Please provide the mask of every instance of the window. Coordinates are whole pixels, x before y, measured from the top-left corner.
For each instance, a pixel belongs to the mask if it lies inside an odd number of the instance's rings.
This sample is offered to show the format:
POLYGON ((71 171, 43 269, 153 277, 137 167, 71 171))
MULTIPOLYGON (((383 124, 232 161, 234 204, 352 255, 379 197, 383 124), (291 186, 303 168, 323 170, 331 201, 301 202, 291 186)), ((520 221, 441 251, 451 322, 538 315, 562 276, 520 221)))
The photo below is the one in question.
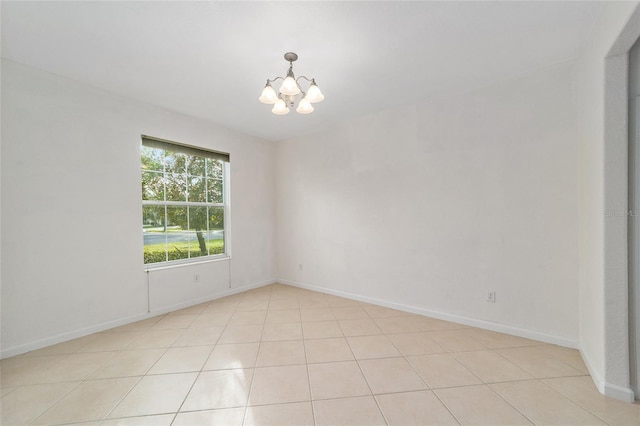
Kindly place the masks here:
POLYGON ((144 264, 180 261, 184 263, 207 256, 224 256, 227 252, 225 241, 225 216, 228 216, 228 204, 227 183, 229 155, 201 149, 149 137, 143 135, 141 153, 142 201, 142 223, 144 246, 144 264))

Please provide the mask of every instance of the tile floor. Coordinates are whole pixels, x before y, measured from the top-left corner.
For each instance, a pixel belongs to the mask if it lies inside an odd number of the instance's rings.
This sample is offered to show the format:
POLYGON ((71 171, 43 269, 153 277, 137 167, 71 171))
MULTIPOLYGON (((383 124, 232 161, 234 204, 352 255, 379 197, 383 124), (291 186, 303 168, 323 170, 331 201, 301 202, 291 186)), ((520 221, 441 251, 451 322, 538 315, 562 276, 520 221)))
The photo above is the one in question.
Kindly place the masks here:
POLYGON ((386 425, 519 425, 523 424, 568 425, 640 425, 640 405, 624 403, 603 397, 597 392, 577 351, 278 284, 228 297, 10 358, 1 361, 1 425, 85 424, 90 425, 386 425))

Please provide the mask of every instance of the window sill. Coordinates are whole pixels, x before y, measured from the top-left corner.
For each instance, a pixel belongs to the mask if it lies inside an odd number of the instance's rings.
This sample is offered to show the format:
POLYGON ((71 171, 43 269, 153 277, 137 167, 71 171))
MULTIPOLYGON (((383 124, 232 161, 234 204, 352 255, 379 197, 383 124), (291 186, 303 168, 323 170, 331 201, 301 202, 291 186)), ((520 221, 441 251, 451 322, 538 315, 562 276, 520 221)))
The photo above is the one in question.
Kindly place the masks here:
POLYGON ((148 273, 160 270, 177 268, 208 263, 218 262, 223 261, 231 261, 231 255, 224 255, 224 256, 212 258, 204 260, 191 261, 171 263, 168 262, 151 266, 152 265, 147 266, 145 265, 144 271, 148 273))

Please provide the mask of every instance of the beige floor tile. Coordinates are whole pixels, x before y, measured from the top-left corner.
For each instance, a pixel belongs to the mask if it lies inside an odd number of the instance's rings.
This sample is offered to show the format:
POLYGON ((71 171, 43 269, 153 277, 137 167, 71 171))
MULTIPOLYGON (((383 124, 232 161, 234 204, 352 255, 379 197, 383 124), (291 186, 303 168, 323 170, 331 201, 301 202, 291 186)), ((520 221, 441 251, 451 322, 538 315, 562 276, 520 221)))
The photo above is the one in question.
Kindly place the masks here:
POLYGON ((411 315, 406 312, 401 311, 385 307, 374 305, 366 304, 361 305, 363 308, 371 318, 381 318, 398 317, 402 316, 411 315))
POLYGON ((135 340, 140 338, 145 333, 142 331, 125 331, 117 333, 109 332, 98 333, 94 335, 97 337, 76 351, 76 353, 86 352, 113 351, 122 350, 135 340))
POLYGON ((549 378, 558 377, 577 376, 584 375, 583 372, 567 364, 564 360, 560 359, 543 347, 525 347, 521 348, 499 349, 495 351, 536 378, 549 378))
POLYGON ((24 354, 25 357, 38 356, 60 355, 69 354, 76 352, 84 346, 93 341, 99 338, 99 334, 97 333, 86 336, 39 349, 24 354))
POLYGON ((269 303, 269 310, 299 310, 299 304, 297 298, 293 297, 288 298, 275 298, 277 299, 272 298, 269 303))
POLYGON ((153 325, 151 329, 184 329, 189 327, 193 321, 197 319, 198 315, 167 315, 155 324, 153 325))
POLYGON ((358 361, 360 366, 369 386, 374 394, 401 392, 424 390, 428 388, 426 384, 409 363, 404 358, 398 357, 396 358, 390 358, 363 360, 358 361))
POLYGON ((192 328, 185 330, 181 337, 174 342, 172 346, 201 346, 214 345, 216 344, 224 329, 223 327, 219 326, 218 327, 198 328, 192 328))
POLYGON ((295 365, 306 364, 305 350, 304 345, 302 340, 294 340, 290 341, 261 342, 256 367, 295 365))
POLYGON ((175 414, 166 414, 164 415, 158 415, 142 416, 121 418, 104 420, 99 423, 99 426, 170 426, 175 414))
POLYGON ((578 350, 563 347, 555 345, 539 345, 535 347, 539 352, 543 353, 547 356, 561 361, 569 365, 575 369, 586 375, 589 374, 586 366, 578 350))
POLYGON ((65 355, 59 355, 61 356, 14 357, 2 360, 0 366, 0 385, 3 387, 12 387, 25 385, 42 383, 41 379, 42 375, 46 373, 58 363, 65 355))
POLYGON ((180 411, 187 411, 206 410, 224 408, 242 407, 246 405, 253 376, 254 373, 252 369, 238 369, 236 370, 228 370, 210 371, 202 372, 197 379, 183 405, 180 411))
POLYGON ((509 348, 533 346, 538 346, 543 344, 533 340, 486 330, 480 330, 477 334, 474 335, 474 339, 478 341, 490 349, 509 348))
POLYGON ((369 319, 355 319, 353 320, 339 320, 338 322, 345 336, 353 336, 376 335, 383 334, 382 330, 377 326, 373 320, 369 319))
POLYGON ((122 401, 109 413, 108 418, 114 418, 147 415, 172 413, 177 412, 199 373, 182 373, 180 374, 172 374, 143 377, 122 401))
POLYGON ((421 332, 418 333, 391 334, 387 336, 398 350, 405 356, 416 355, 440 353, 446 352, 446 350, 439 345, 432 339, 429 336, 429 332, 421 332))
POLYGON ((476 351, 472 352, 459 352, 454 355, 457 360, 461 362, 477 376, 486 383, 491 383, 533 379, 532 376, 503 357, 493 351, 476 351))
POLYGON ((104 379, 85 381, 76 387, 32 423, 36 425, 42 425, 94 421, 103 419, 109 412, 141 378, 135 377, 125 378, 104 379))
POLYGON ((269 300, 272 291, 271 286, 265 286, 258 288, 249 290, 242 293, 242 301, 252 301, 269 300))
POLYGON ((26 424, 43 413, 48 409, 57 401, 77 386, 81 382, 68 382, 64 383, 59 383, 27 386, 15 388, 12 392, 4 395, 0 401, 0 424, 5 425, 15 425, 26 424))
POLYGON ((330 307, 334 308, 345 307, 360 307, 360 302, 354 300, 332 295, 326 295, 326 300, 330 307))
POLYGON ((281 310, 269 310, 266 317, 266 324, 276 324, 297 323, 301 322, 300 309, 283 309, 281 310))
POLYGON ((117 352, 97 352, 93 353, 78 353, 60 356, 60 360, 54 364, 46 371, 41 374, 39 378, 39 383, 51 383, 56 382, 81 380, 86 378, 95 372, 113 358, 117 352))
POLYGON ((305 339, 314 339, 336 337, 343 337, 343 332, 337 321, 318 321, 316 322, 306 322, 302 323, 303 329, 303 334, 305 339))
POLYGON ((369 317, 365 310, 360 307, 356 305, 356 306, 333 307, 332 309, 335 319, 339 320, 356 319, 368 319, 369 317))
POLYGON ((163 348, 168 348, 183 334, 183 330, 179 329, 150 329, 144 333, 141 337, 131 342, 125 349, 140 349, 163 348))
POLYGON ((636 404, 630 404, 606 397, 598 392, 590 376, 580 376, 576 377, 545 379, 544 382, 555 390, 606 422, 609 424, 619 426, 635 426, 640 425, 640 405, 636 404))
POLYGON ((255 365, 259 348, 259 343, 240 343, 238 344, 228 344, 216 345, 205 364, 202 370, 240 369, 238 368, 253 368, 255 365))
POLYGON ((309 387, 309 383, 306 366, 302 365, 298 366, 287 366, 255 368, 254 378, 249 399, 249 405, 260 405, 308 401, 310 400, 309 387))
POLYGON ((3 397, 13 391, 19 388, 17 387, 7 387, 3 388, 0 388, 0 397, 3 397))
POLYGON ((200 371, 212 351, 213 346, 195 346, 193 347, 179 347, 169 348, 148 372, 147 374, 161 374, 176 373, 195 372, 200 371))
POLYGON ((178 315, 196 315, 200 314, 209 306, 209 302, 205 302, 207 303, 203 303, 185 308, 175 311, 171 312, 168 314, 169 316, 178 315))
POLYGON ((191 329, 198 328, 221 327, 225 327, 233 314, 233 312, 216 312, 204 310, 206 311, 201 314, 193 321, 189 327, 191 329))
POLYGON ((440 331, 429 332, 429 337, 449 352, 476 351, 488 349, 482 344, 473 338, 471 333, 466 329, 462 330, 440 331))
POLYGON ((302 322, 319 321, 331 321, 335 320, 333 312, 331 308, 309 308, 305 309, 300 309, 301 316, 302 322))
POLYGON ((419 391, 412 392, 377 395, 376 398, 380 408, 389 425, 394 426, 420 425, 423 426, 458 425, 458 423, 448 410, 431 391, 419 391))
POLYGON ((329 305, 326 299, 323 295, 313 295, 309 296, 305 296, 299 297, 299 303, 300 309, 319 308, 329 308, 329 305))
POLYGON ((209 425, 232 426, 240 426, 242 425, 245 412, 245 407, 240 408, 233 408, 213 410, 209 410, 190 412, 178 413, 172 426, 188 426, 209 425))
POLYGON ((228 325, 232 326, 241 325, 261 325, 265 323, 267 311, 238 311, 233 314, 228 323, 228 325))
POLYGON ((136 331, 145 331, 149 329, 161 319, 166 315, 161 315, 153 317, 143 320, 134 322, 110 329, 108 332, 136 331))
POLYGON ((147 372, 165 352, 167 350, 163 348, 159 349, 144 349, 119 351, 108 361, 89 377, 93 379, 104 378, 113 378, 122 377, 141 376, 147 373, 147 372))
POLYGON ((515 425, 531 425, 531 423, 515 409, 502 398, 484 384, 477 386, 469 386, 444 389, 439 389, 434 391, 440 399, 449 409, 463 425, 477 425, 481 426, 488 425, 502 425, 506 426, 515 425))
MULTIPOLYGON (((297 303, 298 297, 298 296, 296 292, 287 290, 286 291, 282 291, 276 290, 278 291, 272 291, 270 299, 270 303, 274 301, 296 301, 297 303)), ((270 309, 272 309, 272 307, 270 304, 270 309)), ((280 308, 275 308, 278 309, 280 308)))
POLYGON ((422 327, 421 331, 435 331, 454 330, 467 329, 468 327, 464 325, 447 321, 427 317, 423 317, 422 322, 422 327))
POLYGON ((242 300, 242 294, 235 294, 237 295, 225 296, 226 297, 216 299, 210 302, 210 304, 205 308, 204 313, 208 312, 212 310, 221 311, 235 311, 236 307, 242 300))
POLYGON ((429 387, 433 389, 439 388, 471 385, 483 383, 479 379, 463 365, 449 354, 431 354, 429 355, 422 355, 407 357, 407 359, 421 375, 429 387))
POLYGON ((308 363, 315 363, 353 360, 354 357, 348 344, 345 338, 340 337, 338 338, 315 339, 309 340, 305 340, 306 357, 308 363))
POLYGON ((495 391, 535 424, 556 425, 604 425, 604 423, 590 413, 571 401, 540 381, 530 381, 503 383, 489 385, 495 391))
POLYGON ((398 317, 392 317, 378 318, 374 319, 377 326, 386 334, 403 333, 418 332, 422 330, 423 326, 422 318, 415 316, 402 316, 398 317))
POLYGON ((263 332, 263 325, 244 325, 240 326, 227 326, 218 341, 219 344, 238 343, 259 342, 263 332))
POLYGON ((269 304, 269 300, 247 300, 240 302, 237 306, 237 311, 267 311, 269 304))
POLYGON ((387 425, 372 395, 365 397, 344 398, 338 399, 313 401, 315 421, 316 426, 338 426, 342 425, 357 426, 366 426, 387 425))
POLYGON ((389 339, 383 335, 379 335, 375 336, 368 336, 348 337, 347 340, 350 347, 356 359, 382 358, 387 357, 395 357, 401 355, 389 339))
POLYGON ((269 324, 265 325, 264 330, 262 337, 262 341, 273 341, 296 340, 301 340, 303 337, 301 323, 288 323, 286 324, 269 324))
POLYGON ((261 406, 247 407, 246 416, 244 422, 244 426, 280 426, 285 425, 308 426, 313 426, 314 424, 311 402, 297 402, 299 403, 278 404, 261 406))
POLYGON ((308 365, 308 371, 312 397, 314 400, 321 399, 328 399, 357 396, 372 395, 369 387, 358 365, 355 361, 348 361, 344 362, 338 362, 315 364, 308 365))

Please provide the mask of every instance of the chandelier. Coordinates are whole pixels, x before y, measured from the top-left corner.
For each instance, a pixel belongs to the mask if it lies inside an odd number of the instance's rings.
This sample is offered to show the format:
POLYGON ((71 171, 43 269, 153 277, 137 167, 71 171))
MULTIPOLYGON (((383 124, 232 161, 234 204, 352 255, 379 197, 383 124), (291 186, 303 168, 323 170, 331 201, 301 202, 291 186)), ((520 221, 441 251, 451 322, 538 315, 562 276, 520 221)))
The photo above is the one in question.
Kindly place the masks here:
POLYGON ((286 77, 277 77, 274 79, 268 79, 266 84, 259 99, 263 103, 273 105, 272 112, 278 115, 283 115, 288 113, 290 108, 294 107, 300 94, 302 95, 295 112, 302 114, 308 114, 314 111, 312 103, 316 103, 321 102, 324 98, 314 79, 310 79, 302 75, 296 79, 292 69, 292 63, 298 59, 298 54, 291 52, 284 54, 284 58, 290 65, 286 77), (302 89, 299 83, 299 79, 303 79, 311 83, 306 93, 302 89), (277 93, 270 84, 278 80, 284 80, 277 93))

